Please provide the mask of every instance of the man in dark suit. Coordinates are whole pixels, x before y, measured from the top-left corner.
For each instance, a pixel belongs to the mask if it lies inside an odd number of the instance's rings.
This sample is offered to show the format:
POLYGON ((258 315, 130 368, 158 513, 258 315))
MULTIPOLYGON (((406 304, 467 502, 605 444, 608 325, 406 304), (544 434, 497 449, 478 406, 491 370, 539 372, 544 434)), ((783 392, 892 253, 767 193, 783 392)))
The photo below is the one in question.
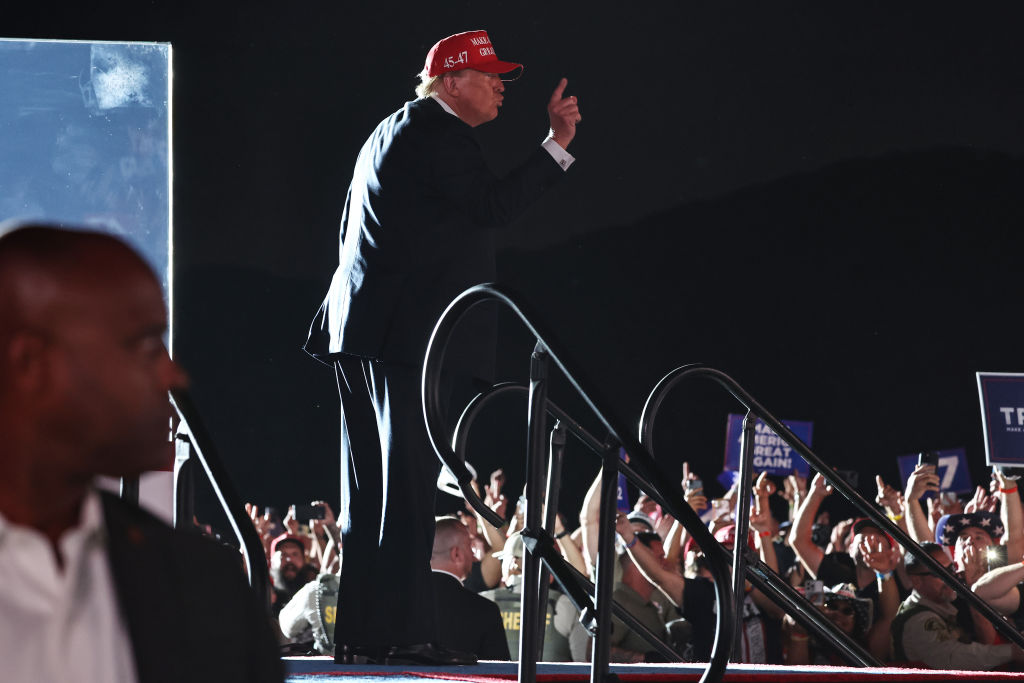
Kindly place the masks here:
POLYGON ((436 520, 432 557, 430 563, 435 590, 438 642, 444 648, 475 654, 479 659, 496 660, 509 660, 510 656, 500 611, 495 603, 464 587, 463 582, 471 570, 474 560, 469 532, 461 521, 453 517, 443 517, 436 520))
MULTIPOLYGON (((472 659, 435 649, 436 632, 429 565, 433 535, 434 485, 440 466, 426 434, 420 396, 420 372, 431 329, 448 303, 465 288, 495 279, 493 228, 505 226, 558 180, 574 159, 565 152, 580 118, 576 97, 563 97, 565 78, 558 85, 548 103, 550 134, 526 160, 504 178, 496 178, 487 167, 472 128, 496 118, 505 93, 501 75, 521 72, 521 65, 499 60, 485 31, 474 31, 443 38, 428 53, 416 99, 378 124, 358 155, 342 218, 339 263, 327 295, 311 327, 306 351, 335 367, 342 406, 342 494, 340 522, 344 533, 345 561, 341 572, 336 643, 339 662, 363 654, 382 661, 433 663, 469 663, 472 659)), ((445 396, 492 375, 495 323, 474 314, 474 328, 460 327, 455 348, 449 346, 445 396)))
POLYGON ((120 240, 100 233, 68 231, 45 226, 26 226, 0 233, 0 431, 4 436, 0 498, 0 649, 9 680, 139 681, 281 681, 283 674, 266 617, 245 582, 239 556, 207 539, 174 531, 144 511, 92 488, 95 476, 132 477, 148 470, 165 468, 174 457, 167 433, 171 412, 167 391, 185 384, 184 374, 167 355, 162 339, 167 322, 160 284, 143 261, 120 240))

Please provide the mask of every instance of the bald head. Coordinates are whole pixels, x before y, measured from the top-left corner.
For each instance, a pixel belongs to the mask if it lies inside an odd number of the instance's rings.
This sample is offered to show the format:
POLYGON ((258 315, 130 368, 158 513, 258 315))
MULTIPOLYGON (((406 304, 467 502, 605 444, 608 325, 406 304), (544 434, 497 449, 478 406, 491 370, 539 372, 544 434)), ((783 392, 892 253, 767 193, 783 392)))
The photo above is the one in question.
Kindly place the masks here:
POLYGON ((0 424, 6 433, 16 432, 15 448, 25 457, 54 460, 47 465, 58 474, 128 476, 167 465, 168 389, 182 385, 184 378, 167 356, 162 337, 167 323, 161 287, 149 267, 131 248, 113 236, 92 231, 68 230, 42 225, 25 225, 0 234, 0 424))
POLYGON ((469 531, 461 521, 453 517, 443 517, 436 519, 434 541, 431 559, 431 568, 448 572, 463 579, 468 575, 474 561, 469 531))

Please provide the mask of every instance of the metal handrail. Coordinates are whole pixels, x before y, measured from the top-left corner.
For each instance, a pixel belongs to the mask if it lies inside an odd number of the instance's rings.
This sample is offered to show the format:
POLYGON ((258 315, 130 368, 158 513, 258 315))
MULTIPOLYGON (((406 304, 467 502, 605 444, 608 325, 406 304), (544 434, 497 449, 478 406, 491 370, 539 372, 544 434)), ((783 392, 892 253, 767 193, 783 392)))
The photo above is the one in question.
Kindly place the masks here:
MULTIPOLYGON (((462 292, 446 309, 439 319, 430 338, 423 367, 422 398, 428 434, 436 453, 455 477, 467 501, 483 517, 497 527, 504 521, 486 506, 471 486, 472 477, 462 460, 455 453, 444 421, 444 410, 440 395, 440 373, 449 339, 460 319, 471 307, 485 301, 499 301, 513 311, 538 342, 538 349, 552 361, 609 434, 630 453, 631 460, 628 464, 617 458, 605 458, 605 476, 615 467, 684 525, 698 544, 709 548, 715 539, 683 498, 681 487, 673 483, 657 466, 653 458, 632 433, 609 418, 599 406, 607 405, 596 391, 570 371, 566 360, 569 356, 557 346, 552 335, 542 331, 531 315, 509 295, 494 285, 479 285, 462 292)), ((708 556, 718 603, 716 636, 711 659, 700 681, 717 682, 723 677, 731 651, 734 613, 728 562, 719 553, 708 556)), ((596 646, 591 679, 607 678, 607 653, 599 653, 596 646), (603 654, 605 669, 600 672, 596 661, 603 654)), ((599 569, 598 594, 610 588, 609 575, 599 569)), ((531 423, 544 421, 534 419, 543 412, 544 401, 535 406, 531 396, 531 423)), ((605 620, 611 606, 598 599, 597 610, 605 620)), ((599 554, 608 555, 609 547, 599 542, 599 554)), ((602 504, 602 518, 615 511, 602 504)), ((531 665, 520 660, 520 679, 525 668, 531 665)), ((604 489, 606 502, 608 493, 614 493, 614 485, 604 489)), ((614 533, 611 524, 606 524, 605 534, 614 533)), ((537 496, 539 487, 531 487, 530 493, 537 496)), ((531 394, 534 389, 534 380, 531 372, 531 394)), ((533 657, 534 671, 536 652, 526 654, 533 657)), ((524 577, 524 591, 530 577, 524 577)), ((522 619, 533 618, 524 614, 522 619)))
MULTIPOLYGON (((986 602, 973 593, 970 588, 937 561, 906 533, 866 499, 828 466, 777 418, 769 412, 733 379, 722 371, 696 364, 678 367, 662 378, 648 397, 641 417, 640 436, 649 453, 653 453, 653 433, 654 423, 662 403, 669 392, 682 381, 697 378, 709 379, 722 387, 753 414, 758 417, 826 479, 835 491, 840 492, 880 529, 888 534, 950 586, 975 609, 986 617, 1003 636, 1019 646, 1024 647, 1024 636, 986 602)), ((849 639, 836 637, 837 631, 828 620, 822 619, 815 609, 808 609, 809 603, 785 582, 778 580, 776 585, 789 595, 767 595, 781 605, 777 598, 786 598, 804 625, 822 636, 819 626, 824 626, 828 636, 847 658, 855 663, 858 658, 844 646, 849 639)), ((744 498, 740 505, 749 507, 749 487, 740 487, 744 498)), ((717 550, 716 555, 731 554, 716 542, 717 550)), ((762 567, 761 573, 766 570, 774 575, 768 567, 762 567)), ((871 662, 860 665, 878 665, 871 662)), ((734 547, 738 548, 742 545, 737 542, 734 547)))
MULTIPOLYGON (((194 457, 199 461, 230 524, 245 557, 249 583, 269 614, 270 608, 270 579, 263 545, 245 510, 242 500, 238 495, 190 396, 184 389, 174 389, 170 391, 170 401, 180 417, 176 438, 181 442, 187 442, 191 448, 190 457, 194 457)), ((176 515, 175 526, 192 523, 191 516, 180 521, 176 515)), ((181 510, 180 501, 176 500, 176 510, 181 510)), ((182 489, 188 491, 190 486, 182 489)))
MULTIPOLYGON (((494 385, 471 399, 462 413, 453 432, 452 445, 457 456, 464 462, 473 425, 485 406, 500 396, 515 394, 528 394, 528 387, 514 382, 502 382, 494 385)), ((557 422, 551 433, 552 457, 554 461, 554 442, 560 433, 564 447, 564 432, 570 432, 597 455, 603 455, 610 445, 599 440, 548 398, 546 406, 547 413, 556 418, 557 422)), ((570 565, 563 562, 564 567, 570 571, 561 571, 546 564, 563 589, 564 593, 581 613, 587 608, 594 609, 592 604, 580 605, 579 592, 593 594, 594 584, 570 565), (579 587, 579 591, 573 589, 579 587)), ((683 661, 681 657, 616 601, 612 600, 612 613, 646 641, 668 661, 683 661)), ((544 526, 545 531, 554 527, 553 515, 557 514, 556 493, 559 487, 557 477, 561 462, 549 466, 548 492, 546 496, 547 516, 544 526)), ((547 586, 543 575, 540 583, 542 593, 547 586)), ((547 602, 542 595, 539 603, 544 606, 547 602)))

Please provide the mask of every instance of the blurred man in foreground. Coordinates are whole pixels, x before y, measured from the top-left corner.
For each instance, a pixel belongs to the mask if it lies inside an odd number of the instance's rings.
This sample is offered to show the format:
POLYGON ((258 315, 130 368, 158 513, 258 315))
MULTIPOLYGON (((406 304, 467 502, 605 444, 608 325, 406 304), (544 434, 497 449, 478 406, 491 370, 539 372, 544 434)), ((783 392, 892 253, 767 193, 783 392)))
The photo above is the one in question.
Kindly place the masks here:
POLYGON ((264 614, 245 583, 238 556, 205 539, 173 531, 146 513, 92 487, 95 476, 132 477, 170 462, 168 390, 184 386, 185 376, 168 356, 162 338, 167 322, 160 285, 146 264, 124 243, 104 233, 69 231, 46 226, 27 226, 0 232, 0 431, 4 436, 0 498, 0 648, 6 681, 281 681, 282 671, 264 614))

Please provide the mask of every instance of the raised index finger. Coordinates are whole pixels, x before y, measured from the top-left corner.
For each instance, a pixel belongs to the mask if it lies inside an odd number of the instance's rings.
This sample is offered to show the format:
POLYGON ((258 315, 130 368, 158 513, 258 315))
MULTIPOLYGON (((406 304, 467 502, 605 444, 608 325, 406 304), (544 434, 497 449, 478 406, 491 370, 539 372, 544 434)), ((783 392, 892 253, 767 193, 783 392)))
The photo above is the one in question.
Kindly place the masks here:
POLYGON ((549 104, 553 104, 557 103, 561 99, 565 89, 567 85, 567 79, 563 77, 559 82, 554 91, 549 101, 549 104))

